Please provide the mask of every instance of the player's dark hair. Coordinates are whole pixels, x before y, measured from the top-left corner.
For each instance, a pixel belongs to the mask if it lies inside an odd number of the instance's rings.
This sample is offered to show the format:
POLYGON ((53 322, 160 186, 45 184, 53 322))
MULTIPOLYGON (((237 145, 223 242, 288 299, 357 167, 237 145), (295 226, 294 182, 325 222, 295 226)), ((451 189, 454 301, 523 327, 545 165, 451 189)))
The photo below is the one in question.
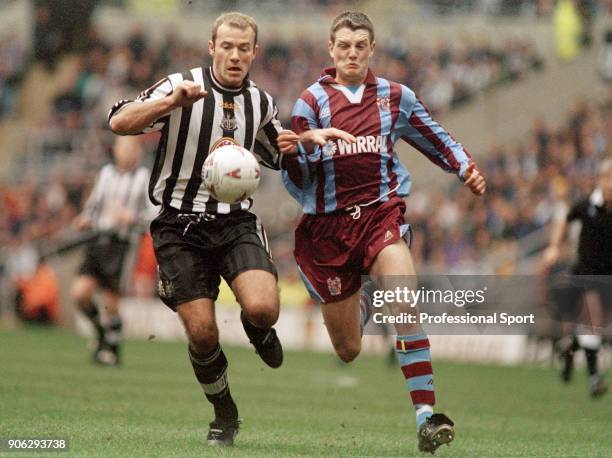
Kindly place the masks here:
POLYGON ((367 15, 361 12, 345 11, 339 15, 333 20, 330 33, 330 39, 333 44, 335 41, 335 35, 338 30, 346 27, 353 31, 360 29, 364 29, 368 31, 370 42, 373 42, 375 36, 373 24, 367 15))
POLYGON ((218 28, 223 24, 227 24, 230 26, 235 27, 241 30, 245 30, 250 27, 254 32, 254 45, 257 45, 258 33, 258 27, 256 22, 252 17, 242 13, 236 12, 230 12, 220 15, 213 24, 212 33, 212 40, 213 44, 216 43, 218 28))

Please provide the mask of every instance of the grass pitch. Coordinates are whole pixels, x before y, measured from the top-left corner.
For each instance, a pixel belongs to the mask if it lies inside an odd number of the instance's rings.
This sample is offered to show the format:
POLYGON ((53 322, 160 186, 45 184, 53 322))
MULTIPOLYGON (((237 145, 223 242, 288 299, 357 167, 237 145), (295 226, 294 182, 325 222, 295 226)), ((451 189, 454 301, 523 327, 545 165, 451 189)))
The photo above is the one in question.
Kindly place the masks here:
MULTIPOLYGON (((84 339, 62 330, 28 328, 17 331, 0 330, 0 437, 61 437, 70 439, 70 451, 63 453, 0 453, 0 456, 200 457, 205 456, 417 456, 414 414, 401 374, 381 357, 361 356, 355 363, 342 367, 328 354, 287 352, 284 366, 278 370, 267 369, 251 349, 225 348, 230 364, 230 384, 244 421, 234 449, 210 449, 204 441, 212 412, 192 374, 184 344, 152 341, 127 341, 124 367, 117 369, 90 365, 84 339)), ((437 456, 485 457, 498 456, 611 456, 612 395, 595 402, 587 396, 585 375, 579 372, 570 386, 562 386, 555 370, 539 368, 505 368, 433 361, 439 408, 456 421, 456 441, 438 450, 437 456)))

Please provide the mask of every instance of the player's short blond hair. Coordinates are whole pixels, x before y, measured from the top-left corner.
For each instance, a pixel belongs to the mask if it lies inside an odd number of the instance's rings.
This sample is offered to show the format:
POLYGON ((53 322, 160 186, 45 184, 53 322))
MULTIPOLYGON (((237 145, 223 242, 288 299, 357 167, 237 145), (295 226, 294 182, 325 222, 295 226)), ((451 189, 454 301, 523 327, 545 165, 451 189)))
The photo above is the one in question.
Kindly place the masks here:
POLYGON ((364 29, 368 31, 370 42, 373 43, 375 36, 374 25, 366 14, 360 12, 346 11, 339 15, 333 20, 330 32, 330 39, 333 44, 335 41, 335 35, 338 30, 346 27, 353 31, 360 29, 364 29))
POLYGON ((245 30, 250 27, 254 32, 254 45, 257 45, 258 33, 258 27, 256 21, 251 16, 238 12, 229 12, 221 15, 214 21, 212 31, 212 39, 213 45, 216 41, 218 29, 222 24, 226 24, 232 27, 235 27, 241 30, 245 30))

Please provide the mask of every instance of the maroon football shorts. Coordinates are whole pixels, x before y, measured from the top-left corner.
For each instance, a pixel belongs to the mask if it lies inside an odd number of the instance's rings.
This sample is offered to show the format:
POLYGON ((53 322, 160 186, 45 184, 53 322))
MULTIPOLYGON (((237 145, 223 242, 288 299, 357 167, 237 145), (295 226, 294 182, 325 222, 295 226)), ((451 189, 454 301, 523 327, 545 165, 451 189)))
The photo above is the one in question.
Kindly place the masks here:
POLYGON ((405 204, 402 198, 396 197, 377 205, 361 207, 359 219, 354 219, 350 211, 341 211, 326 215, 304 215, 295 232, 295 257, 303 280, 312 298, 323 303, 335 302, 348 298, 361 288, 361 275, 367 275, 378 253, 385 247, 394 243, 408 232, 409 226, 404 222, 405 204))

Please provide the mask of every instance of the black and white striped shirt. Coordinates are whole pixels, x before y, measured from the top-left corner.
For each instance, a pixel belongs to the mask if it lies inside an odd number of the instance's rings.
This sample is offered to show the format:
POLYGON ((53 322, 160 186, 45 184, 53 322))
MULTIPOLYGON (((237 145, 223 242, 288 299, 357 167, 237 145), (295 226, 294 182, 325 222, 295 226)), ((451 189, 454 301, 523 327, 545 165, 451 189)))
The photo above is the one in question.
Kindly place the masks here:
POLYGON ((113 164, 107 164, 101 170, 97 177, 96 182, 83 210, 83 215, 91 219, 93 231, 113 233, 123 239, 129 239, 132 235, 140 233, 142 228, 149 223, 153 215, 152 207, 147 197, 147 183, 150 171, 145 167, 140 167, 127 171, 121 171, 113 164), (120 221, 121 215, 127 211, 135 217, 133 223, 127 224, 120 221))
POLYGON ((140 94, 136 100, 123 100, 115 104, 109 114, 108 122, 125 104, 137 102, 144 103, 168 96, 179 83, 185 80, 193 81, 203 87, 209 93, 190 107, 178 107, 145 129, 143 133, 162 130, 154 166, 149 185, 149 196, 156 205, 170 206, 184 212, 203 212, 225 214, 239 210, 248 210, 252 204, 252 198, 236 204, 219 203, 207 192, 202 179, 203 164, 209 152, 224 144, 235 143, 253 152, 261 164, 275 170, 279 170, 280 156, 276 139, 282 128, 278 118, 278 110, 272 97, 247 78, 240 88, 231 89, 221 86, 214 77, 211 68, 197 67, 187 72, 171 74, 140 94))

